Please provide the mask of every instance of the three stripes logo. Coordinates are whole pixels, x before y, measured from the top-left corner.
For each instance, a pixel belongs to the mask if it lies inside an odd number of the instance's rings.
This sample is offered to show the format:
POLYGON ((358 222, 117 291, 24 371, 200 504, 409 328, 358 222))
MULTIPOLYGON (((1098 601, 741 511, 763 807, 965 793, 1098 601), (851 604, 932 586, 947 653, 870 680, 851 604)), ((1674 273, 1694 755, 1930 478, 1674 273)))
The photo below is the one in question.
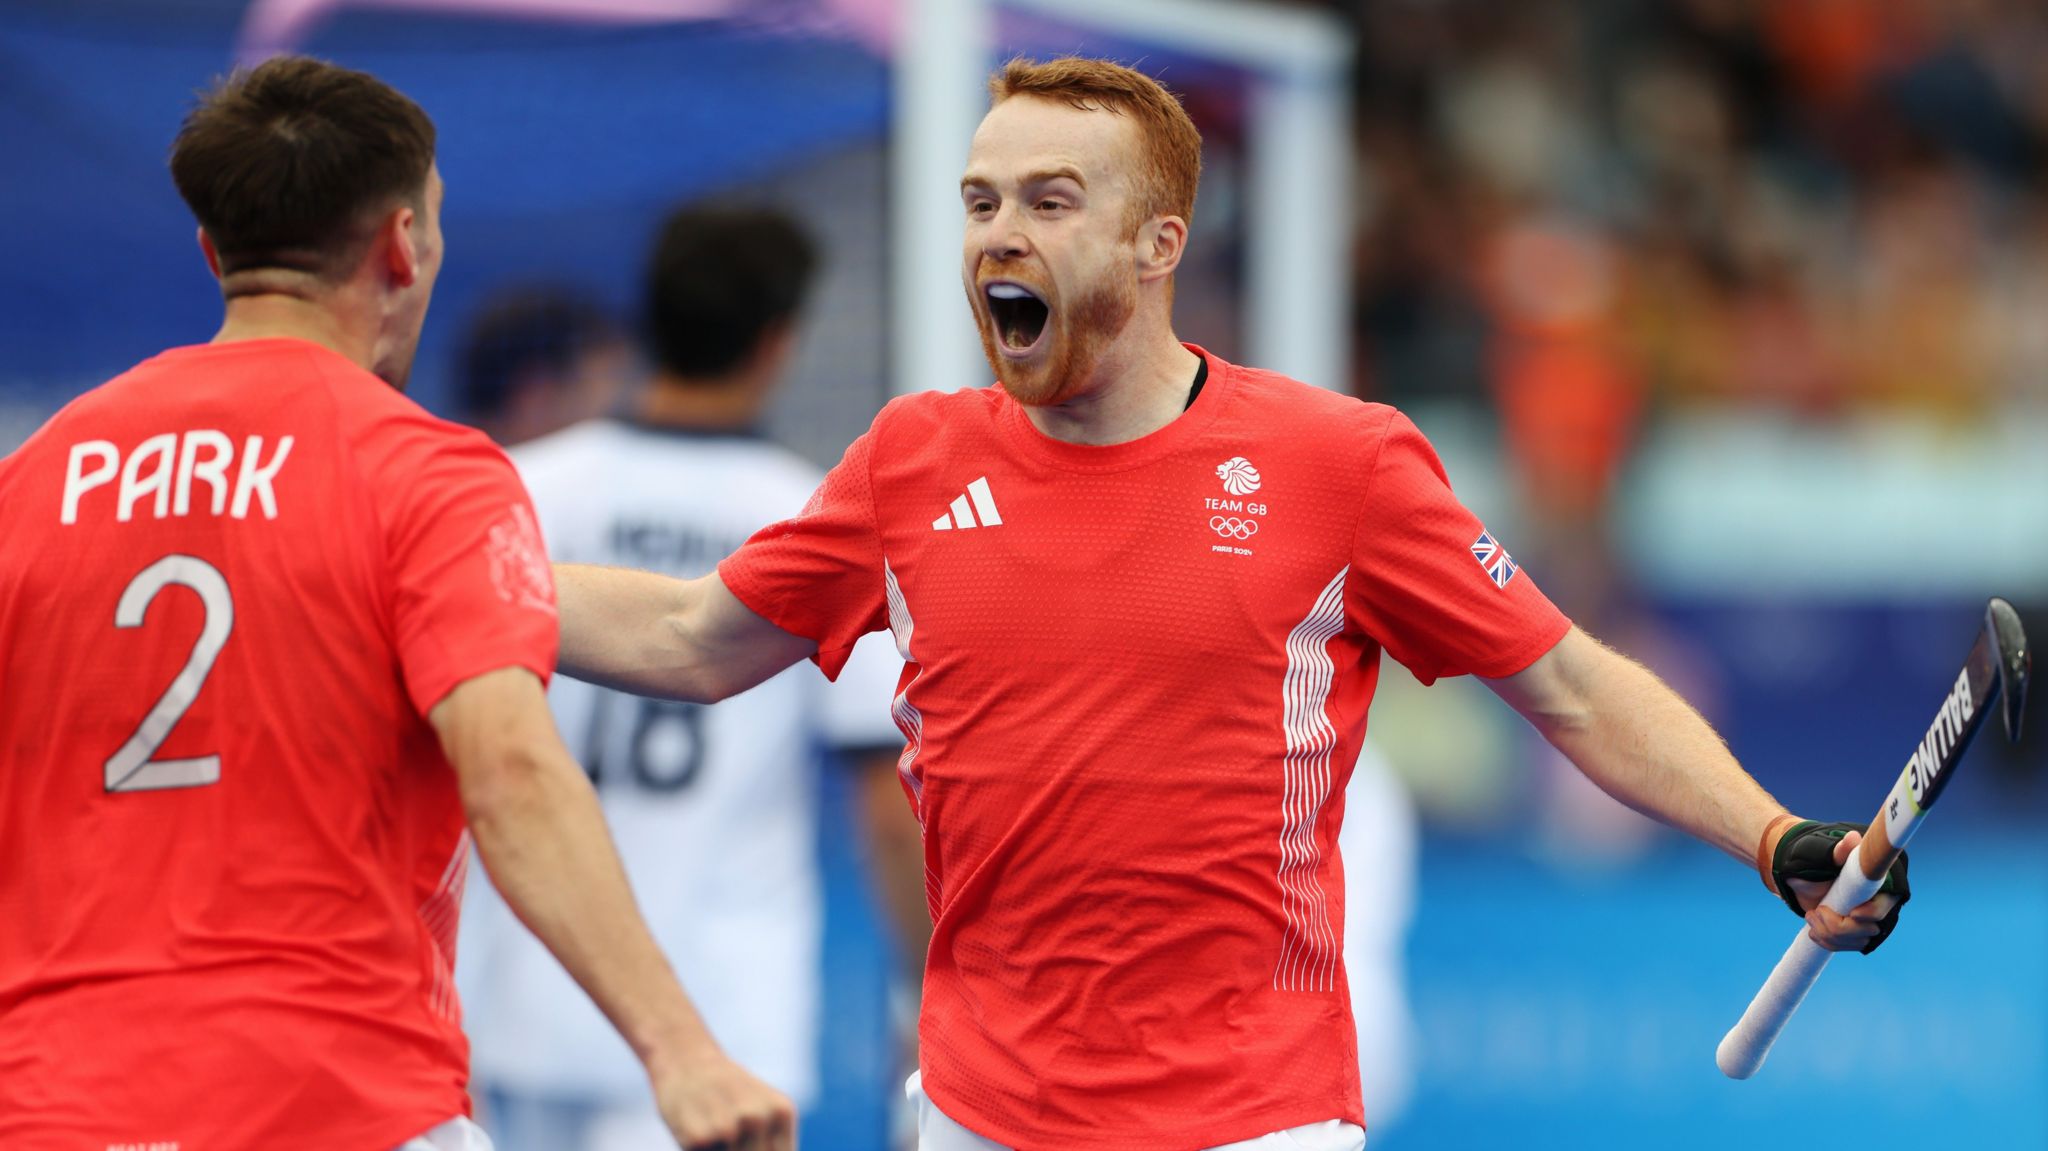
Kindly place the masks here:
POLYGON ((1488 532, 1483 531, 1470 548, 1475 559, 1499 589, 1504 589, 1519 569, 1510 555, 1488 532))
POLYGON ((970 529, 982 526, 990 527, 1002 525, 1003 521, 996 506, 987 478, 983 476, 970 483, 965 493, 953 499, 948 513, 935 519, 932 524, 934 530, 970 529))

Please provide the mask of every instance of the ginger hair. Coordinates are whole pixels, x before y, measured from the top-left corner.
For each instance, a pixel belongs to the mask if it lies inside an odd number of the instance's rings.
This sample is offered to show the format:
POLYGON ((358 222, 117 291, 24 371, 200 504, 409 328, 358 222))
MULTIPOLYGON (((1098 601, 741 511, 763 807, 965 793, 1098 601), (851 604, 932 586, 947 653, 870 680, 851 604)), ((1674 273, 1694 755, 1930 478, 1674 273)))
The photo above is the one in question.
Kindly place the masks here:
POLYGON ((1158 216, 1176 216, 1191 221, 1201 170, 1201 137, 1179 100, 1155 80, 1139 71, 1100 59, 1068 56, 1041 63, 1020 57, 1011 59, 987 82, 992 108, 1013 97, 1026 96, 1061 102, 1078 109, 1130 117, 1139 132, 1142 153, 1128 224, 1133 232, 1146 220, 1158 216))

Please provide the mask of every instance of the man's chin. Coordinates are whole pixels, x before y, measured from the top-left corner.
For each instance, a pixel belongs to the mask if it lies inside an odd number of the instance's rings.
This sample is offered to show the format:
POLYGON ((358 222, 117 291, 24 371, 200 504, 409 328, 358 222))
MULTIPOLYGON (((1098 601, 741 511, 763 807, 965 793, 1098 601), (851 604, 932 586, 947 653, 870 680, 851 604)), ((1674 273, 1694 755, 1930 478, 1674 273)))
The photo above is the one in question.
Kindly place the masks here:
POLYGON ((1041 407, 1054 405, 1069 397, 1072 390, 1068 381, 1054 379, 1046 369, 1020 370, 1018 365, 1005 363, 997 366, 998 384, 1016 401, 1027 406, 1041 407))
POLYGON ((1007 355, 999 346, 991 328, 984 322, 980 332, 983 351, 1000 387, 1016 401, 1029 407, 1045 407, 1065 402, 1077 390, 1071 367, 1056 351, 1057 332, 1046 332, 1042 346, 1027 359, 1019 360, 1007 355))

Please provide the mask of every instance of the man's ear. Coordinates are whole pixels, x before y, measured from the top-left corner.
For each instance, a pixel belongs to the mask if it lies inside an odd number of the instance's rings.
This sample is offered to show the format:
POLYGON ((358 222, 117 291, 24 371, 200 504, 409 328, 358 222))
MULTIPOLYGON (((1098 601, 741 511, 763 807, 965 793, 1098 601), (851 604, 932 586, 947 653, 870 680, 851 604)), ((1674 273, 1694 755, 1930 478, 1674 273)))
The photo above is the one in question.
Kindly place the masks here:
POLYGON ((210 272, 217 280, 221 278, 221 265, 218 252, 203 226, 197 229, 197 241, 210 272))
POLYGON ((1140 227, 1136 238, 1135 251, 1139 281, 1143 282, 1170 277, 1176 271, 1185 251, 1188 233, 1187 222, 1178 216, 1154 216, 1140 227))
POLYGON ((417 280, 420 270, 420 260, 413 233, 416 212, 410 205, 401 205, 388 213, 378 228, 378 244, 383 250, 386 270, 394 284, 399 287, 409 287, 417 280))
POLYGON ((796 325, 787 319, 770 324, 765 328, 748 358, 748 368, 772 382, 780 377, 795 352, 797 340, 796 325))

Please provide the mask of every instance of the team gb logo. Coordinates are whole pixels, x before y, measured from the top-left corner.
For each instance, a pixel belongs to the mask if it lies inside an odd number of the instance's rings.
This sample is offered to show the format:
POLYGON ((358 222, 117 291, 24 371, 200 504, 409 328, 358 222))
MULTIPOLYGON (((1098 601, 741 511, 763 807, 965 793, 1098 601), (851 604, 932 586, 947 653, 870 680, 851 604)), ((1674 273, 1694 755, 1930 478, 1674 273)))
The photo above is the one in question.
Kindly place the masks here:
POLYGON ((1227 492, 1233 495, 1246 495, 1257 491, 1261 483, 1259 472, 1244 457, 1238 456, 1216 467, 1216 472, 1227 492))
POLYGON ((555 615, 556 611, 553 580, 538 526, 528 508, 522 504, 513 504, 506 515, 489 529, 486 544, 491 576, 498 593, 505 602, 555 615))

